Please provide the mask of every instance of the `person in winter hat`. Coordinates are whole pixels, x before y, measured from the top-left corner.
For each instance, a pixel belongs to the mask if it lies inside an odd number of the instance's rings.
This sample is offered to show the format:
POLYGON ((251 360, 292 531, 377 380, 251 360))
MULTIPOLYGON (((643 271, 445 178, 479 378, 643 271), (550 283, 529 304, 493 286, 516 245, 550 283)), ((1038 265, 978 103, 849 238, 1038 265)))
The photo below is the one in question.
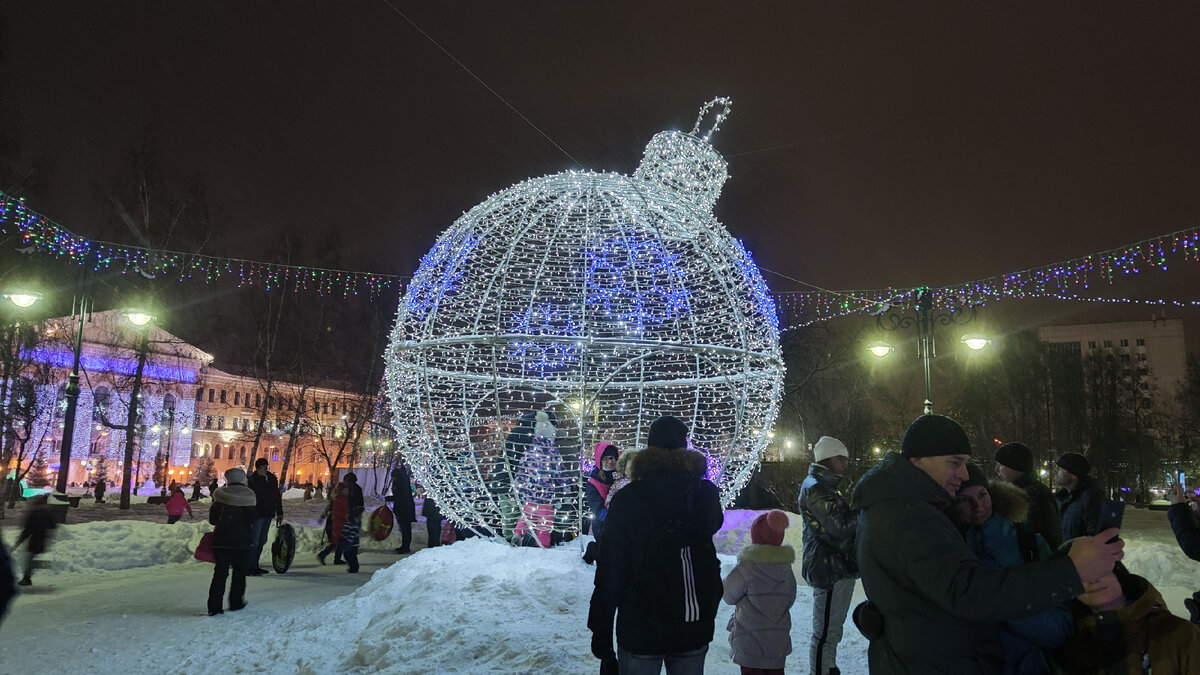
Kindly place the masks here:
POLYGON ((724 519, 717 487, 706 479, 707 456, 687 448, 687 427, 681 420, 666 415, 650 425, 646 449, 639 451, 634 463, 636 479, 613 496, 596 565, 595 584, 588 615, 592 654, 610 668, 614 655, 622 672, 658 672, 665 662, 668 672, 702 673, 722 594, 720 566, 712 539, 724 519), (616 623, 616 650, 613 644, 614 615, 616 623))
POLYGON ((994 456, 996 476, 1022 489, 1030 500, 1030 509, 1027 524, 1028 528, 1042 536, 1053 551, 1062 544, 1061 520, 1057 503, 1051 490, 1038 479, 1033 469, 1033 453, 1029 447, 1019 442, 1009 442, 998 448, 994 456))
POLYGON ((594 562, 606 515, 608 495, 615 479, 614 475, 621 450, 615 444, 605 441, 600 441, 594 447, 595 466, 589 474, 584 486, 584 497, 590 511, 590 531, 594 538, 594 542, 589 542, 582 559, 590 565, 594 562))
POLYGON ((222 603, 227 579, 232 572, 229 594, 229 610, 234 611, 242 609, 246 604, 244 598, 247 574, 251 565, 257 568, 257 560, 250 560, 254 546, 252 524, 256 517, 256 495, 246 484, 247 477, 243 469, 231 468, 225 472, 226 485, 215 490, 212 496, 213 503, 209 513, 209 523, 215 526, 212 547, 215 559, 213 575, 208 594, 208 612, 210 616, 223 614, 222 603))
POLYGON ((605 499, 605 510, 610 506, 613 496, 622 488, 629 484, 633 479, 633 473, 632 460, 637 455, 637 450, 628 450, 620 454, 613 475, 614 479, 612 484, 605 499))
POLYGON ((1051 608, 1083 591, 1083 580, 1101 577, 1122 554, 1123 542, 1105 543, 1118 532, 1114 529, 1080 541, 1066 557, 1057 556, 1017 568, 989 569, 980 564, 947 513, 962 483, 969 479, 966 467, 971 452, 970 441, 960 425, 945 416, 923 415, 910 426, 902 441, 901 453, 889 453, 860 479, 852 494, 850 505, 860 510, 857 532, 857 560, 868 601, 854 610, 855 622, 870 640, 868 656, 871 675, 898 673, 973 673, 977 675, 1000 675, 1003 671, 1002 623, 1051 608))
POLYGON ((1089 462, 1082 454, 1071 452, 1061 455, 1056 461, 1055 483, 1062 487, 1055 494, 1061 516, 1061 532, 1064 542, 1082 536, 1091 536, 1097 534, 1103 501, 1103 496, 1095 480, 1090 477, 1091 467, 1089 462))
POLYGON ((268 538, 271 520, 273 516, 277 526, 282 524, 283 516, 280 486, 276 475, 269 471, 269 462, 264 456, 256 459, 253 473, 248 477, 247 485, 256 494, 256 518, 252 526, 255 542, 255 549, 252 553, 252 568, 247 572, 251 577, 269 573, 266 569, 260 567, 258 563, 268 538))
POLYGON ((347 573, 357 573, 359 569, 358 551, 362 526, 362 517, 365 510, 365 503, 363 491, 357 482, 357 476, 352 472, 347 472, 343 478, 343 483, 346 489, 347 503, 347 516, 341 532, 338 547, 348 566, 347 573))
MULTIPOLYGON (((963 529, 967 544, 981 565, 990 569, 1017 567, 1036 561, 1049 559, 1052 552, 1044 538, 1026 526, 1030 505, 1027 494, 1014 484, 999 480, 990 483, 983 468, 972 462, 968 466, 969 479, 961 485, 955 501, 952 517, 963 529)), ((1004 674, 1009 675, 1048 675, 1052 672, 1042 650, 1060 647, 1072 632, 1072 618, 1065 606, 1059 605, 1030 616, 1003 622, 1001 640, 1004 656, 1004 674)))
POLYGON ((555 508, 577 490, 577 484, 567 473, 557 446, 557 431, 549 412, 539 411, 535 416, 533 435, 518 464, 514 487, 522 506, 521 516, 514 530, 514 535, 520 537, 524 544, 548 548, 551 544, 555 508))
POLYGON ((416 513, 411 484, 407 466, 402 459, 398 459, 391 473, 392 483, 392 495, 390 499, 395 521, 401 537, 401 546, 394 550, 399 554, 411 553, 412 523, 416 521, 416 513))
POLYGON ((787 515, 781 510, 773 510, 755 517, 750 529, 751 543, 738 554, 738 563, 724 581, 723 601, 737 607, 727 624, 732 660, 740 666, 743 674, 783 675, 787 655, 792 651, 790 635, 790 609, 796 598, 796 579, 791 567, 796 555, 791 547, 782 544, 785 530, 789 523, 787 515))
POLYGON ((849 454, 845 445, 836 438, 822 436, 813 447, 815 462, 810 465, 808 475, 801 487, 798 504, 803 524, 803 554, 802 573, 806 582, 813 588, 812 629, 810 644, 810 662, 813 674, 822 675, 840 672, 836 665, 837 648, 853 594, 857 572, 855 541, 858 513, 849 506, 841 481, 849 466, 849 454))
MULTIPOLYGON (((1063 646, 1053 653, 1063 675, 1079 675, 1099 673, 1146 673, 1176 675, 1200 673, 1200 627, 1170 613, 1159 591, 1146 579, 1130 572, 1118 561, 1111 570, 1084 585, 1086 591, 1067 603, 1074 617, 1074 631, 1063 646)), ((1081 539, 1066 542, 1062 548, 1070 552, 1081 539)))
POLYGON ((168 515, 168 524, 174 524, 180 519, 185 509, 187 510, 189 517, 194 517, 191 507, 184 495, 181 487, 177 485, 173 488, 171 496, 168 500, 165 505, 168 515))

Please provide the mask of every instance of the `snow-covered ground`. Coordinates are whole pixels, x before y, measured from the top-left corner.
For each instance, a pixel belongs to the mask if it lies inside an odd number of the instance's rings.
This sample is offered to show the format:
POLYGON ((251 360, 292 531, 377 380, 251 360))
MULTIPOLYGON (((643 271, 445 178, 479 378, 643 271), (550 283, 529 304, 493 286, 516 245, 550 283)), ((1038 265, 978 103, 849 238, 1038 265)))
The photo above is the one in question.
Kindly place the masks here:
MULTIPOLYGON (((167 526, 160 507, 140 506, 142 520, 103 520, 104 505, 72 509, 70 524, 57 530, 51 554, 52 568, 36 571, 33 586, 17 599, 0 631, 0 673, 71 672, 141 672, 152 669, 186 672, 349 673, 595 673, 599 663, 590 656, 586 618, 594 568, 581 562, 579 540, 551 550, 518 549, 478 539, 425 550, 424 523, 414 524, 415 555, 397 556, 397 534, 380 543, 363 537, 362 572, 350 576, 341 565, 322 567, 314 560, 321 533, 316 518, 321 505, 288 500, 284 511, 300 531, 299 554, 288 573, 248 579, 246 610, 208 618, 204 606, 212 566, 191 559, 191 552, 207 526, 202 502, 194 520, 167 526)), ((1150 579, 1165 595, 1172 611, 1187 617, 1182 601, 1200 586, 1200 566, 1179 552, 1163 512, 1131 509, 1126 513, 1127 566, 1150 579)), ((788 672, 806 672, 812 593, 802 585, 792 612, 793 653, 786 664, 788 672)), ((716 541, 726 575, 733 567, 755 512, 729 511, 716 541)), ((722 604, 706 664, 708 673, 738 673, 730 658, 725 627, 733 608, 722 604)), ((866 641, 848 621, 838 658, 844 673, 866 673, 866 641)), ((793 514, 785 542, 800 550, 800 519, 793 514)), ((13 512, 3 522, 7 544, 15 539, 13 512)), ((863 600, 860 583, 854 603, 863 600)))

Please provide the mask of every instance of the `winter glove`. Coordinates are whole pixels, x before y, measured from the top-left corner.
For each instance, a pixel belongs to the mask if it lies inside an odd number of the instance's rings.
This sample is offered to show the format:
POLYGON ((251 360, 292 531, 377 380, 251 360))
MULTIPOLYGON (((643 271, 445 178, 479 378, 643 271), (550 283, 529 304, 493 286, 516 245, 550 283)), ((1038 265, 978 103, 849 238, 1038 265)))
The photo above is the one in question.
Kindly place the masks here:
POLYGON ((1190 619, 1193 624, 1200 625, 1200 590, 1192 595, 1192 597, 1184 600, 1184 604, 1190 614, 1190 619))
POLYGON ((615 654, 610 654, 601 660, 601 664, 600 671, 601 675, 619 675, 619 666, 615 654))
POLYGON ((593 632, 591 642, 591 651, 594 657, 603 661, 610 658, 615 661, 615 653, 612 641, 611 633, 604 635, 598 632, 593 632))

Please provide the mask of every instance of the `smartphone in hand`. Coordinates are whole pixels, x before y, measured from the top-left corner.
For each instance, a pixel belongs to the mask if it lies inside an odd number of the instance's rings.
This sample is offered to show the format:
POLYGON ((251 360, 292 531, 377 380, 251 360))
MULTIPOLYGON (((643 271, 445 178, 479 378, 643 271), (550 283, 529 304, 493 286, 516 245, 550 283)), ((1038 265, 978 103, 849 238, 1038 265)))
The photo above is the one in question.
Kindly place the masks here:
POLYGON ((1180 471, 1178 474, 1178 480, 1180 488, 1185 494, 1188 490, 1186 480, 1186 476, 1184 472, 1180 471))
POLYGON ((1125 503, 1122 501, 1110 500, 1106 499, 1101 501, 1101 508, 1098 526, 1098 531, 1102 532, 1110 528, 1120 528, 1122 522, 1125 503))

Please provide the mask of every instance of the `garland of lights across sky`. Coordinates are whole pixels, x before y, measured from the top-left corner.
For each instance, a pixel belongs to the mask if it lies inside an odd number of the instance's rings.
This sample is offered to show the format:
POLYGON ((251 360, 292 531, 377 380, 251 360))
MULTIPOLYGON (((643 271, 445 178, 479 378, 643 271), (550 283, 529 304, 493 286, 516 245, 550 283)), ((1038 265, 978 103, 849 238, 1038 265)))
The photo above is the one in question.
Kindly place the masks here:
POLYGON ((777 413, 783 373, 775 308, 767 287, 747 252, 711 214, 726 177, 726 163, 708 141, 729 110, 728 100, 718 99, 704 106, 692 132, 661 132, 651 140, 635 175, 571 171, 523 182, 488 198, 449 227, 422 261, 403 298, 385 357, 387 386, 395 427, 418 480, 432 493, 443 513, 458 523, 506 536, 527 531, 544 547, 550 533, 576 533, 581 523, 583 473, 592 468, 594 444, 607 440, 626 450, 643 447, 649 424, 660 415, 676 415, 689 426, 691 446, 708 457, 709 474, 728 504, 754 471, 777 413), (712 130, 702 134, 699 126, 716 111, 712 130))

